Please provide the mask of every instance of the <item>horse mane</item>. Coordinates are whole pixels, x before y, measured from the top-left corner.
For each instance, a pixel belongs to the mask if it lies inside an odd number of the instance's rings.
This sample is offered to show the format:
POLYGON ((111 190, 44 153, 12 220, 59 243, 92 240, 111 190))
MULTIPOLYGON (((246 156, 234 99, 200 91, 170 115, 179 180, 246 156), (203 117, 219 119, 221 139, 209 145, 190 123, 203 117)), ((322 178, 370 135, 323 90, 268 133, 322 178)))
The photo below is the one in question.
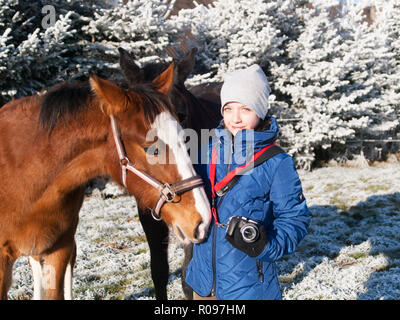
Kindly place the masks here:
POLYGON ((49 134, 62 119, 67 120, 74 116, 84 109, 87 105, 88 98, 91 92, 90 86, 88 82, 63 82, 52 87, 43 95, 39 117, 39 123, 42 129, 47 129, 49 134))
POLYGON ((169 98, 156 90, 154 90, 154 85, 150 82, 147 83, 140 83, 136 85, 132 88, 129 89, 135 92, 134 93, 139 95, 143 102, 141 105, 143 108, 144 116, 146 125, 149 126, 154 122, 157 115, 162 112, 166 111, 170 113, 175 117, 176 112, 169 98))
MULTIPOLYGON (((90 104, 90 100, 93 96, 91 87, 88 81, 81 82, 77 81, 73 82, 64 82, 51 87, 42 97, 39 119, 39 126, 50 134, 57 124, 62 120, 68 121, 72 119, 78 114, 88 108, 90 104)), ((145 121, 147 126, 151 125, 159 113, 166 111, 175 114, 171 104, 167 100, 165 96, 155 90, 151 82, 140 83, 128 90, 128 94, 139 95, 142 103, 145 121)))

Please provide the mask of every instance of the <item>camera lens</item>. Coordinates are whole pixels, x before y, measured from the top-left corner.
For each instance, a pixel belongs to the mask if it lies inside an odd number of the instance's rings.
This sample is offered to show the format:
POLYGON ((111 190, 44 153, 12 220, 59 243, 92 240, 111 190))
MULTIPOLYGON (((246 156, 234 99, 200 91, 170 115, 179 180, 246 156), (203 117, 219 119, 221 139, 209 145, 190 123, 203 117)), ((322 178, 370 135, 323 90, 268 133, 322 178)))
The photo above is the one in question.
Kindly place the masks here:
POLYGON ((242 237, 245 242, 250 243, 254 242, 258 239, 259 233, 258 228, 252 224, 245 224, 240 230, 242 237))

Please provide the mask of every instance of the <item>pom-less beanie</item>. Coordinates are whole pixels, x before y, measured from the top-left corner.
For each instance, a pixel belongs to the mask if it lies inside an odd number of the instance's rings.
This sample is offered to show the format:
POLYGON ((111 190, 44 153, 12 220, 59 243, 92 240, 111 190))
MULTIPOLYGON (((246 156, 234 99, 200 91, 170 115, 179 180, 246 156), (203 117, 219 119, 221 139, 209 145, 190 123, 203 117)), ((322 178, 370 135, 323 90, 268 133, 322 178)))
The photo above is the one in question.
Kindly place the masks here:
POLYGON ((234 71, 224 75, 224 82, 220 92, 221 102, 221 114, 226 103, 231 102, 239 102, 249 107, 262 119, 264 119, 269 109, 269 104, 268 100, 271 89, 270 89, 267 78, 260 66, 257 63, 247 68, 234 71))

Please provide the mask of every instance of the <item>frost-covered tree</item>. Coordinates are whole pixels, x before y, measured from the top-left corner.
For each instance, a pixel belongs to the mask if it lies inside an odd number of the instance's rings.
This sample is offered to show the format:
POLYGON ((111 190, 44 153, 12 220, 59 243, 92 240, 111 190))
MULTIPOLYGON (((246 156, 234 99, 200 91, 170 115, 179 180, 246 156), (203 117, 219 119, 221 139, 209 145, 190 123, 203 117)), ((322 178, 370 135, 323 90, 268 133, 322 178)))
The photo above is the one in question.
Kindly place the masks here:
MULTIPOLYGON (((380 10, 377 11, 377 24, 380 29, 385 36, 387 40, 387 44, 391 49, 394 55, 393 56, 395 60, 395 69, 393 73, 393 81, 391 84, 391 88, 395 93, 400 93, 400 77, 398 76, 400 73, 400 9, 400 3, 395 0, 391 0, 385 1, 381 0, 378 1, 380 10)), ((397 103, 398 107, 400 103, 397 103)))
POLYGON ((58 0, 0 0, 0 70, 1 104, 13 98, 36 92, 62 80, 86 78, 90 69, 107 78, 120 78, 117 47, 122 47, 133 53, 140 65, 171 60, 165 52, 168 47, 178 47, 181 39, 187 32, 191 33, 198 48, 194 76, 186 81, 189 86, 207 82, 221 82, 223 73, 255 63, 260 64, 268 76, 272 90, 270 98, 271 113, 279 118, 281 130, 281 143, 293 155, 300 166, 308 167, 322 155, 332 157, 343 155, 344 151, 351 155, 347 142, 394 137, 399 132, 400 58, 400 6, 396 0, 359 0, 357 5, 339 6, 340 0, 218 0, 207 6, 199 5, 192 9, 181 10, 178 15, 170 15, 175 1, 155 0, 94 0, 90 1, 58 0), (42 8, 47 4, 54 6, 57 17, 54 25, 42 27, 42 8), (370 25, 363 23, 363 7, 371 5, 377 6, 377 21, 370 25), (281 118, 292 118, 288 122, 281 118))
POLYGON ((183 10, 175 17, 171 17, 171 22, 177 25, 178 29, 190 29, 199 44, 198 62, 195 72, 203 74, 191 80, 190 84, 196 84, 202 82, 213 82, 222 80, 222 76, 225 72, 248 66, 254 63, 258 63, 268 72, 271 62, 281 60, 284 55, 284 43, 296 33, 298 23, 295 13, 295 4, 299 1, 276 0, 278 1, 250 0, 237 1, 231 0, 220 0, 207 7, 200 5, 191 10, 183 10))
POLYGON ((173 25, 165 23, 170 14, 173 7, 174 1, 167 2, 162 0, 140 1, 136 0, 126 1, 119 0, 114 2, 112 8, 102 8, 95 11, 94 18, 87 26, 83 28, 86 34, 92 37, 92 43, 87 44, 94 56, 99 60, 110 62, 107 67, 115 70, 119 68, 118 63, 118 53, 117 48, 122 47, 130 52, 136 57, 139 64, 164 61, 168 57, 165 50, 169 46, 173 43, 178 36, 178 31, 173 25))
POLYGON ((293 108, 299 121, 286 128, 290 131, 290 152, 295 155, 299 164, 308 167, 315 160, 316 152, 330 152, 334 146, 346 144, 347 139, 360 139, 374 134, 382 129, 394 132, 398 127, 395 106, 387 100, 390 96, 390 85, 394 68, 394 55, 387 43, 387 36, 381 29, 362 23, 363 18, 361 5, 348 7, 345 13, 332 17, 332 7, 334 1, 329 2, 315 1, 314 8, 303 11, 305 24, 302 33, 296 41, 292 41, 288 47, 288 55, 293 63, 289 65, 282 65, 272 71, 278 75, 276 87, 291 97, 293 108))
POLYGON ((139 63, 157 62, 168 59, 165 48, 174 43, 174 37, 179 39, 179 31, 172 24, 165 24, 174 3, 160 0, 142 1, 133 0, 129 1, 86 1, 62 0, 50 1, 0 0, 0 86, 2 90, 2 103, 16 97, 31 94, 60 81, 87 77, 89 70, 93 70, 105 77, 112 77, 120 75, 118 61, 118 47, 124 47, 135 54, 139 63), (44 28, 42 23, 45 13, 41 12, 45 5, 50 5, 55 9, 56 15, 55 24, 44 28))
POLYGON ((0 70, 1 104, 14 98, 34 93, 59 81, 79 77, 86 73, 89 65, 97 63, 84 57, 82 48, 78 43, 85 40, 80 31, 81 26, 86 23, 81 14, 92 14, 87 5, 77 1, 49 1, 55 10, 56 16, 54 25, 43 27, 42 22, 45 14, 41 11, 47 1, 1 0, 0 15, 0 70))

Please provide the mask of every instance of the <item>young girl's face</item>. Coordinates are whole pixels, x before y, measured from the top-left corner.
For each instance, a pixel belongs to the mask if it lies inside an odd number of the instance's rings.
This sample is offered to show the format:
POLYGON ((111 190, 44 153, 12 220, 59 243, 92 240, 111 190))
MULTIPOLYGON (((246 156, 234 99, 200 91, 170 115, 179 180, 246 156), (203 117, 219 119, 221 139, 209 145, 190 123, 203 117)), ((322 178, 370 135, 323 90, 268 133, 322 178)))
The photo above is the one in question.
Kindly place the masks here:
POLYGON ((223 117, 226 129, 228 129, 234 137, 240 130, 247 129, 255 129, 261 119, 257 115, 252 109, 241 103, 237 102, 229 102, 224 106, 223 111, 223 117))

